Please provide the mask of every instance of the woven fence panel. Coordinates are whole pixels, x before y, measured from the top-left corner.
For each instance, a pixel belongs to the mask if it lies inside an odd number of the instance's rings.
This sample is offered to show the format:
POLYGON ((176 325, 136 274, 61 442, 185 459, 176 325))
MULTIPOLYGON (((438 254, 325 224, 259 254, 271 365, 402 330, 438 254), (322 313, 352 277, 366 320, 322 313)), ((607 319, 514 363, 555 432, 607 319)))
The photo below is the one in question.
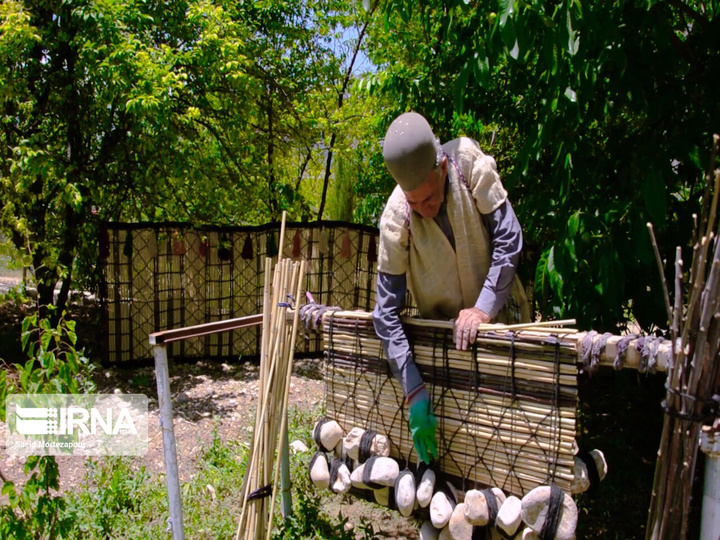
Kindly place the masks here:
MULTIPOLYGON (((153 332, 223 320, 261 313, 265 260, 270 255, 276 264, 280 241, 280 223, 253 227, 192 227, 182 223, 140 224, 106 223, 101 240, 102 283, 100 287, 106 333, 104 345, 106 362, 111 364, 140 362, 153 358, 147 335, 153 332)), ((316 302, 348 309, 373 309, 378 232, 374 228, 339 222, 321 222, 308 224, 287 223, 281 257, 307 261, 306 290, 312 294, 316 302)), ((218 333, 168 344, 168 354, 176 359, 185 358, 224 359, 259 355, 260 327, 251 327, 230 332, 218 333)), ((298 340, 298 352, 321 353, 323 345, 319 335, 298 340)))
MULTIPOLYGON (((407 325, 405 329, 413 349, 413 355, 430 393, 438 425, 438 469, 453 479, 456 486, 464 490, 478 487, 497 486, 507 493, 521 497, 537 486, 553 483, 569 493, 574 479, 574 457, 573 442, 576 434, 577 390, 576 341, 559 339, 553 336, 535 337, 489 333, 481 335, 472 350, 458 352, 452 343, 452 330, 407 325)), ((392 457, 407 465, 416 462, 402 391, 390 369, 369 317, 340 314, 325 318, 324 335, 326 350, 326 417, 337 420, 347 434, 353 427, 373 430, 388 436, 392 457)))

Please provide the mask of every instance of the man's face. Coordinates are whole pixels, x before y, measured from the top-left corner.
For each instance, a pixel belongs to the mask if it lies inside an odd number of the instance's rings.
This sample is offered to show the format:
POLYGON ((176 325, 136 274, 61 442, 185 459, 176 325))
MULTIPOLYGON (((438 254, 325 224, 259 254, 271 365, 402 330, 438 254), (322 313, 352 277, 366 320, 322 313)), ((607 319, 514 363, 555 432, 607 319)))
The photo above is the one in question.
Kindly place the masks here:
POLYGON ((424 218, 433 218, 437 215, 444 200, 445 190, 444 188, 447 170, 447 158, 443 157, 440 166, 429 171, 424 182, 419 187, 412 191, 404 191, 408 203, 411 209, 419 214, 424 218))

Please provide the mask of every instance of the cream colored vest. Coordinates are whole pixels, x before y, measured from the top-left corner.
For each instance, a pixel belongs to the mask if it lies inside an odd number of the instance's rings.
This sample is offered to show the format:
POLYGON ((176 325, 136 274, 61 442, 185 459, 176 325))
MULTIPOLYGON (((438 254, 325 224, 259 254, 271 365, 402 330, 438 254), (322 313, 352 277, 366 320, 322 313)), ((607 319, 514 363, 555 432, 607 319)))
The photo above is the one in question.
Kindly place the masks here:
POLYGON ((487 275, 491 258, 491 249, 487 232, 480 215, 490 213, 506 200, 507 194, 499 178, 494 159, 482 153, 477 142, 468 138, 458 138, 443 145, 443 149, 457 165, 448 160, 447 210, 456 245, 455 251, 436 222, 422 217, 409 209, 403 192, 398 185, 392 193, 381 218, 378 270, 393 275, 406 274, 409 288, 417 304, 421 316, 425 318, 452 319, 463 309, 474 306, 487 275), (457 169, 461 172, 468 184, 464 184, 457 169))

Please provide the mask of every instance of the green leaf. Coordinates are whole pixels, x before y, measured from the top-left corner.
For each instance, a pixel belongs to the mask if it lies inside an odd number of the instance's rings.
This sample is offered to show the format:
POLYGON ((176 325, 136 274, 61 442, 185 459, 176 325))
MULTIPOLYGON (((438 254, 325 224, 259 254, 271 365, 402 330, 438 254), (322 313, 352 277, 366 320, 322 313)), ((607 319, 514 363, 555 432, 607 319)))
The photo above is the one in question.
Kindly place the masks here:
POLYGON ((500 12, 499 24, 501 28, 505 26, 509 18, 511 18, 514 13, 514 0, 500 0, 499 4, 500 12))
POLYGON ((549 283, 547 266, 549 250, 545 250, 542 254, 536 267, 534 288, 536 298, 538 298, 542 307, 547 304, 551 291, 549 283))
POLYGON ((555 246, 552 246, 548 255, 547 269, 550 286, 555 295, 562 298, 563 280, 563 276, 560 270, 562 262, 561 261, 561 257, 556 257, 556 253, 555 246))
POLYGON ((573 213, 568 220, 568 237, 574 239, 577 235, 579 231, 580 227, 580 211, 573 213))
POLYGON ((490 77, 490 73, 489 60, 486 54, 475 53, 476 62, 474 66, 475 68, 475 73, 476 77, 479 82, 481 87, 485 88, 489 87, 491 82, 490 77))

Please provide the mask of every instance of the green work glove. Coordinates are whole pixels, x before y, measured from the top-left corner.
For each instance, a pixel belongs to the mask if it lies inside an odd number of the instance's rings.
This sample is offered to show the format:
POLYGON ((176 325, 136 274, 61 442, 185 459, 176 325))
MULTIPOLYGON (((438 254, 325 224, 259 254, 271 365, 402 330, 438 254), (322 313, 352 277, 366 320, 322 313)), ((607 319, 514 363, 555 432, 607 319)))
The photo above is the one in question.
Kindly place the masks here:
POLYGON ((424 389, 411 398, 409 406, 409 425, 416 451, 420 460, 428 464, 430 463, 430 456, 436 459, 438 456, 436 439, 435 437, 436 433, 437 421, 433 413, 428 391, 424 389))

